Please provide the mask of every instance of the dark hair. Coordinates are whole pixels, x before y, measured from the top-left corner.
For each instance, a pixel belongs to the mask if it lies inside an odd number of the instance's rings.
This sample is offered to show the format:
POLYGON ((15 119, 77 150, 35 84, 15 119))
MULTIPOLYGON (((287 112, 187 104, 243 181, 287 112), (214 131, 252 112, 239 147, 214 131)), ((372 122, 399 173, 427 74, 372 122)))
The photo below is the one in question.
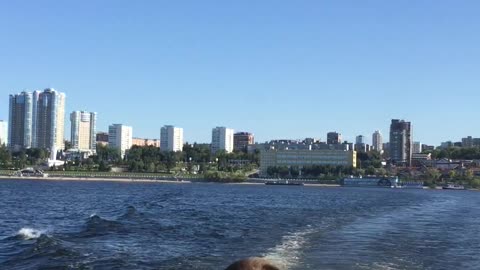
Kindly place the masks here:
POLYGON ((226 270, 280 270, 279 268, 273 265, 268 261, 264 259, 260 258, 247 258, 249 259, 245 259, 237 261, 232 264, 225 269, 226 270))

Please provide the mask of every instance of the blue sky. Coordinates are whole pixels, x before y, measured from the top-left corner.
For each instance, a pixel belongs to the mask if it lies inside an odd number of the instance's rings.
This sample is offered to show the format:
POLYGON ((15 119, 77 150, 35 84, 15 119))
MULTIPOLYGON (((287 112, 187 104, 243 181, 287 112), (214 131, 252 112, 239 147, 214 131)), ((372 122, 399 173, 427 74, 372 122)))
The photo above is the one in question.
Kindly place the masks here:
MULTIPOLYGON (((348 141, 360 134, 366 135, 369 141, 374 130, 380 129, 386 138, 391 117, 412 121, 415 140, 433 144, 470 135, 480 137, 480 128, 476 120, 480 113, 478 104, 480 97, 480 34, 479 1, 382 1, 278 1, 274 0, 214 1, 108 1, 99 1, 3 1, 0 6, 0 119, 8 119, 8 93, 52 87, 67 94, 67 113, 76 110, 96 111, 99 115, 98 130, 106 130, 110 123, 123 123, 133 126, 134 136, 157 138, 161 125, 170 124, 184 127, 186 141, 209 142, 212 127, 220 125, 255 133, 258 141, 280 138, 316 137, 325 140, 327 131, 340 131, 348 141)), ((66 131, 71 126, 67 120, 66 131)))

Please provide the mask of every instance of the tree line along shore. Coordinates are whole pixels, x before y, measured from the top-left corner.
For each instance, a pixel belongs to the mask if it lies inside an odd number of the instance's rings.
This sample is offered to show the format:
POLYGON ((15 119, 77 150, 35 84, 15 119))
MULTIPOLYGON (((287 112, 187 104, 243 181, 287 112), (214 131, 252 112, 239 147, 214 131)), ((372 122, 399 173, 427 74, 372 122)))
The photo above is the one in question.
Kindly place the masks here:
MULTIPOLYGON (((241 182, 251 177, 258 177, 258 169, 260 165, 260 154, 258 150, 251 153, 244 151, 236 151, 230 154, 223 151, 212 154, 207 144, 190 144, 186 143, 182 152, 162 152, 154 146, 133 146, 122 159, 119 149, 98 145, 95 155, 85 158, 76 157, 68 160, 61 166, 43 169, 52 177, 88 177, 111 178, 161 179, 203 179, 221 182, 241 182)), ((407 168, 387 166, 382 165, 383 158, 381 154, 375 151, 365 153, 361 152, 357 153, 357 168, 340 166, 322 165, 316 165, 300 167, 292 166, 283 166, 269 167, 267 173, 269 178, 296 179, 310 179, 330 184, 339 183, 342 178, 353 175, 399 176, 401 180, 424 181, 426 185, 432 187, 450 182, 461 184, 476 188, 480 187, 480 179, 472 168, 464 168, 460 170, 451 170, 447 172, 432 168, 407 168)), ((28 149, 17 152, 10 152, 6 146, 0 146, 0 175, 9 175, 23 168, 30 167, 42 167, 49 155, 48 151, 41 149, 28 149)), ((431 151, 432 158, 480 159, 480 148, 458 149, 453 148, 431 151)))

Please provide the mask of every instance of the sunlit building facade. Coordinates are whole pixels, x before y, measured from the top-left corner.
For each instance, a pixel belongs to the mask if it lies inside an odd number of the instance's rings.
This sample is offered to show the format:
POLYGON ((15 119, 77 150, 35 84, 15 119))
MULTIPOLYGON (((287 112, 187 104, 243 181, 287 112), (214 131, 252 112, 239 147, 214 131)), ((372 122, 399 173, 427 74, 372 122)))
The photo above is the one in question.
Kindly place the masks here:
POLYGON ((97 113, 95 112, 75 111, 70 114, 71 128, 71 138, 72 148, 81 151, 88 151, 94 153, 96 152, 96 131, 97 113))

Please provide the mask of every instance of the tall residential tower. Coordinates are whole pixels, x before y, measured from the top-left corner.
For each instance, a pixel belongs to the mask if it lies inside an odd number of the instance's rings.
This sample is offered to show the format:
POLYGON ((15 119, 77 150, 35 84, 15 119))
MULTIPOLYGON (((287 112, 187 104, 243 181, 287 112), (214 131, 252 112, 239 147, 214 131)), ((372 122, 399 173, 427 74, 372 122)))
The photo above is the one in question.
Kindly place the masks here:
POLYGON ((6 121, 2 120, 0 120, 0 146, 7 146, 8 144, 8 124, 6 121))
POLYGON ((378 130, 374 132, 372 136, 372 146, 375 151, 382 152, 383 150, 383 139, 381 134, 378 130))
POLYGON ((108 141, 109 148, 110 147, 115 148, 120 150, 120 153, 123 159, 124 155, 125 156, 126 151, 130 149, 132 145, 132 140, 133 136, 132 131, 132 127, 123 125, 121 124, 114 124, 109 126, 108 141))
POLYGON ((160 149, 161 151, 170 152, 179 152, 183 151, 183 129, 178 127, 176 127, 169 125, 167 125, 161 128, 160 141, 160 149))
POLYGON ((221 150, 225 150, 228 154, 229 153, 233 152, 234 146, 234 131, 235 130, 224 127, 217 127, 212 130, 212 135, 211 152, 214 154, 221 150))
POLYGON ((71 128, 71 139, 72 147, 81 151, 88 151, 92 153, 96 153, 96 125, 97 113, 95 112, 75 111, 70 114, 71 128))
POLYGON ((57 91, 51 88, 47 88, 43 92, 35 91, 33 94, 33 104, 32 147, 48 149, 52 151, 55 150, 62 150, 64 147, 65 106, 65 94, 57 91))
POLYGON ((33 105, 32 94, 28 92, 22 92, 22 93, 10 95, 9 100, 9 118, 8 125, 9 123, 8 132, 8 145, 10 149, 14 151, 18 151, 23 149, 32 147, 32 113, 33 105))
POLYGON ((334 132, 331 132, 327 133, 327 144, 341 144, 342 142, 342 135, 340 133, 334 132))
POLYGON ((393 163, 397 165, 404 166, 410 166, 411 162, 412 152, 412 136, 411 123, 403 120, 392 119, 390 129, 390 140, 389 144, 390 150, 390 156, 393 163))

